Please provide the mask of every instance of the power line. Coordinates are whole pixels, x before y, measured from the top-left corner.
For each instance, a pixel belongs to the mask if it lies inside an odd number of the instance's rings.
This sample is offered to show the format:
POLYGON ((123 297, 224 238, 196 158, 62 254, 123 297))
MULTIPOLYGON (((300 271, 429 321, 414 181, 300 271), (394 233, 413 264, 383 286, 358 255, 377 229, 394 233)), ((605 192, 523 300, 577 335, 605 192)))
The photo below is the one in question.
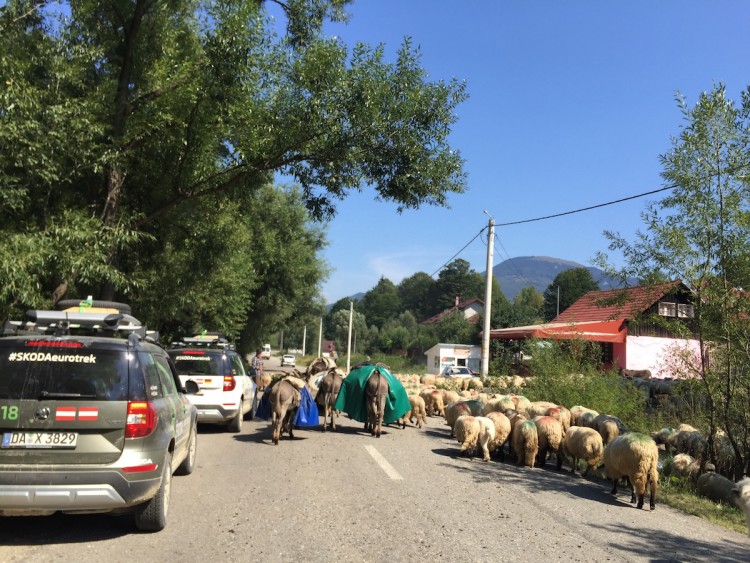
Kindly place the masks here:
POLYGON ((582 212, 615 204, 650 195, 679 187, 675 184, 655 190, 620 199, 600 204, 574 210, 546 216, 530 219, 498 224, 495 225, 498 227, 509 226, 544 220, 564 216, 582 212))
POLYGON ((429 276, 432 277, 439 273, 446 266, 464 250, 475 240, 476 240, 487 227, 483 227, 470 241, 455 254, 439 268, 429 276))

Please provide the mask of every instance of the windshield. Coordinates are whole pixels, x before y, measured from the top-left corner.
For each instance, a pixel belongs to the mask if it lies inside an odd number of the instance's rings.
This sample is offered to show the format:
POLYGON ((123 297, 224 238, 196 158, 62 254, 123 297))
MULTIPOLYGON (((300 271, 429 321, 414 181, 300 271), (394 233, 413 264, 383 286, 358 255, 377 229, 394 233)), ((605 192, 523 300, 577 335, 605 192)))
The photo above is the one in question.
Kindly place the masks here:
POLYGON ((94 400, 126 400, 128 395, 129 356, 126 351, 88 348, 82 344, 69 341, 40 341, 16 341, 0 342, 0 400, 16 400, 27 399, 40 400, 69 399, 94 400))
POLYGON ((225 375, 224 364, 224 355, 220 353, 211 353, 204 351, 199 351, 195 352, 186 350, 169 353, 176 367, 178 374, 183 375, 225 375))

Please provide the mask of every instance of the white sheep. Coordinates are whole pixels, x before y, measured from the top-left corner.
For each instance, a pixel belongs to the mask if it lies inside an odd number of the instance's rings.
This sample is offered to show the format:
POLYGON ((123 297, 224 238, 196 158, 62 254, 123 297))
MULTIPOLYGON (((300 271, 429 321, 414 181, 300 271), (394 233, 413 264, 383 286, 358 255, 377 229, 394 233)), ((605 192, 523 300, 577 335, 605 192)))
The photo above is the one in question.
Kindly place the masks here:
POLYGON ((734 485, 733 492, 735 504, 745 512, 748 531, 748 536, 750 536, 750 477, 746 477, 734 485))
POLYGON ((407 420, 412 424, 416 418, 416 424, 418 428, 422 429, 422 424, 427 425, 425 405, 423 398, 416 395, 412 395, 408 396, 411 407, 411 410, 404 414, 401 418, 402 427, 405 428, 407 420))
POLYGON ((478 441, 481 428, 480 423, 476 417, 463 415, 458 417, 453 427, 456 438, 461 445, 460 450, 461 455, 466 455, 466 451, 470 455, 475 452, 478 441))
POLYGON ((549 409, 557 406, 556 404, 551 402, 545 401, 534 401, 536 402, 531 402, 527 408, 528 417, 532 418, 536 416, 542 416, 546 414, 549 409))
POLYGON ((475 417, 475 420, 479 423, 480 427, 478 441, 483 453, 483 460, 487 463, 490 459, 490 446, 494 441, 496 433, 495 432, 495 425, 494 421, 486 417, 475 417))
POLYGON ((505 414, 498 412, 492 412, 487 414, 487 418, 493 421, 495 428, 495 433, 494 438, 489 447, 491 453, 492 452, 498 450, 500 454, 500 459, 504 460, 503 446, 510 436, 511 428, 510 420, 508 418, 505 414))
MULTIPOLYGON (((572 426, 565 435, 562 446, 563 453, 572 459, 571 473, 575 473, 577 467, 578 459, 583 459, 587 465, 582 476, 586 476, 590 470, 598 464, 603 455, 604 447, 601 435, 595 430, 591 428, 572 426)), ((561 469, 561 458, 558 458, 558 469, 561 469)))
POLYGON ((576 426, 586 426, 583 424, 581 424, 579 420, 581 415, 584 413, 591 413, 591 420, 598 415, 598 412, 583 406, 577 405, 570 408, 571 418, 571 425, 576 426))
POLYGON ((545 465, 548 454, 552 453, 556 454, 558 461, 558 468, 561 464, 561 457, 560 448, 563 437, 562 425, 558 420, 551 416, 536 416, 533 420, 537 428, 538 442, 538 448, 537 463, 541 468, 545 465))
POLYGON ((627 476, 631 493, 631 503, 638 502, 637 507, 642 510, 646 486, 650 486, 650 501, 649 506, 651 510, 655 510, 655 496, 658 483, 658 449, 653 439, 648 435, 632 432, 618 436, 605 447, 603 456, 605 473, 613 482, 612 494, 617 494, 617 483, 620 478, 627 476))
POLYGON ((518 461, 518 465, 525 465, 531 468, 533 467, 538 450, 538 439, 537 428, 534 422, 530 420, 519 421, 513 430, 512 439, 513 449, 518 461))

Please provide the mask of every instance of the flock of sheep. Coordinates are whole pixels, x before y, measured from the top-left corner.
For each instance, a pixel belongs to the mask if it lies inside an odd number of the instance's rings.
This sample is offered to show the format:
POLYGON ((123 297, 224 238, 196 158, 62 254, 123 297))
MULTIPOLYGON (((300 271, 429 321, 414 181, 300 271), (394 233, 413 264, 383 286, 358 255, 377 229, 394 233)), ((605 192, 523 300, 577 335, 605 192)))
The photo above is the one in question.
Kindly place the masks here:
MULTIPOLYGON (((520 395, 491 395, 482 392, 480 379, 468 379, 460 382, 461 391, 438 388, 435 376, 422 376, 399 376, 408 391, 412 410, 404 415, 400 421, 404 428, 409 421, 421 428, 427 421, 427 416, 442 416, 460 445, 461 455, 472 455, 480 452, 486 462, 495 454, 504 459, 506 443, 509 453, 515 457, 517 464, 531 467, 544 466, 549 456, 555 456, 558 471, 566 461, 574 474, 580 461, 585 462, 584 476, 593 468, 602 467, 607 478, 613 481, 612 494, 616 494, 618 480, 626 477, 631 493, 631 502, 642 508, 646 489, 649 489, 649 508, 654 510, 659 477, 659 443, 675 455, 670 466, 672 475, 696 477, 698 492, 714 500, 735 504, 746 512, 750 536, 750 477, 735 483, 713 471, 697 476, 705 439, 699 431, 686 425, 673 429, 664 429, 653 436, 629 431, 617 417, 599 413, 582 406, 567 407, 544 401, 532 402, 520 395)), ((446 384, 455 386, 456 379, 446 384)))

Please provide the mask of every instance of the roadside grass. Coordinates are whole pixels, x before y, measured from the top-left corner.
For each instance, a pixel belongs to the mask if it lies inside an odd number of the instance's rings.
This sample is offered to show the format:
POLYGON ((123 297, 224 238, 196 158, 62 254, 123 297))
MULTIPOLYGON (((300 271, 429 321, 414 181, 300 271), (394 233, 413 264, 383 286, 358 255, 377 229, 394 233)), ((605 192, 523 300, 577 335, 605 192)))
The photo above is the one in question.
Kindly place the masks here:
POLYGON ((744 513, 736 507, 716 502, 697 496, 692 485, 688 482, 666 476, 661 479, 657 493, 657 502, 661 502, 688 514, 694 515, 713 523, 734 531, 745 534, 748 532, 744 513))

